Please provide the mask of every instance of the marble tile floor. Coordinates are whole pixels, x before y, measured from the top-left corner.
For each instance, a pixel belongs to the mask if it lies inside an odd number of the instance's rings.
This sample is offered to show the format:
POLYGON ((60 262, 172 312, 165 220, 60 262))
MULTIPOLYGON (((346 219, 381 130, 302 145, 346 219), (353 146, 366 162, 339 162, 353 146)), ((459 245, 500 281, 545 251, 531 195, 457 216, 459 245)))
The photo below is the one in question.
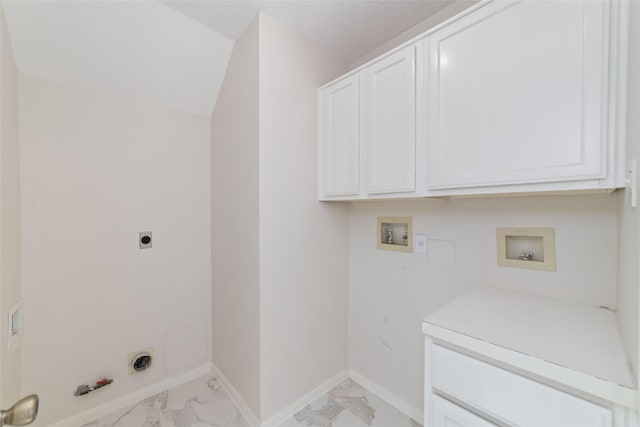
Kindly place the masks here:
MULTIPOLYGON (((250 427, 216 377, 207 375, 152 396, 120 411, 87 424, 81 427, 250 427)), ((308 405, 278 427, 420 427, 422 426, 352 380, 347 379, 314 402, 308 405)))
POLYGON ((358 384, 351 379, 347 379, 314 402, 307 406, 278 427, 413 427, 422 427, 421 425, 358 384))
POLYGON ((249 425, 226 392, 217 378, 207 375, 177 386, 143 400, 134 405, 84 425, 82 427, 214 427, 249 427, 249 425))

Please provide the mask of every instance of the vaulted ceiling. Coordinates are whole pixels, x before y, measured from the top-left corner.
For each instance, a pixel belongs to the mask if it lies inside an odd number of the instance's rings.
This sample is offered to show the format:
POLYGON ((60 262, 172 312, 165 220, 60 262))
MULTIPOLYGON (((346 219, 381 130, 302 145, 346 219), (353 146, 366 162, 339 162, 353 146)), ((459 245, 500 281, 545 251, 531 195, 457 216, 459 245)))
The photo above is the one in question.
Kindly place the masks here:
POLYGON ((238 38, 260 10, 312 40, 348 63, 352 62, 393 37, 450 4, 452 0, 428 0, 408 1, 386 0, 382 1, 368 0, 363 1, 345 0, 336 1, 320 0, 256 1, 217 1, 171 0, 163 3, 202 23, 224 36, 233 39, 238 38))
POLYGON ((307 0, 289 1, 218 1, 214 0, 128 1, 39 1, 5 0, 2 3, 18 69, 23 73, 62 83, 102 90, 205 116, 212 112, 234 44, 260 10, 319 44, 347 63, 353 62, 371 50, 450 4, 451 0, 429 0, 407 1, 390 0, 340 1, 307 0))

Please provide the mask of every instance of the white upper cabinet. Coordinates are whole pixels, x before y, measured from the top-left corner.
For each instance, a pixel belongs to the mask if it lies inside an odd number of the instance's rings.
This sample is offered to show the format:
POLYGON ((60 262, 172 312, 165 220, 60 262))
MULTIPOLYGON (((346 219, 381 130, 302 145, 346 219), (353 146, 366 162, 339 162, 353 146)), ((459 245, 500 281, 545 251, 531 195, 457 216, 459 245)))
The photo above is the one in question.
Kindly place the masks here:
POLYGON ((625 170, 626 65, 628 46, 628 3, 624 1, 594 0, 551 1, 527 0, 484 0, 407 43, 320 89, 320 199, 345 200, 494 194, 569 191, 607 191, 624 186, 625 170))
POLYGON ((320 93, 320 122, 319 169, 320 195, 334 196, 357 195, 359 190, 359 75, 353 75, 326 87, 320 93))
POLYGON ((362 147, 366 161, 366 187, 363 191, 368 194, 381 193, 411 192, 415 190, 415 98, 416 94, 415 73, 415 46, 410 46, 366 67, 361 73, 361 106, 362 118, 361 127, 362 147))
POLYGON ((590 1, 498 1, 487 4, 430 35, 423 43, 424 54, 429 58, 428 71, 425 76, 428 111, 428 189, 444 189, 605 179, 608 175, 608 106, 609 2, 590 1))
POLYGON ((416 46, 412 45, 372 63, 358 72, 351 74, 320 89, 320 148, 320 189, 320 199, 346 200, 376 197, 404 197, 415 194, 416 186, 416 50, 416 46))

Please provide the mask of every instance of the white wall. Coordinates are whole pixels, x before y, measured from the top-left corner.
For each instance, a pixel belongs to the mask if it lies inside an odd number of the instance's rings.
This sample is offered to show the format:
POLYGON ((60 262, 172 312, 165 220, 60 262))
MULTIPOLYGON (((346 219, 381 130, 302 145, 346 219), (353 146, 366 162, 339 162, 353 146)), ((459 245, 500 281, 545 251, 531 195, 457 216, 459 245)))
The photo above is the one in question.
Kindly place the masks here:
POLYGON ((212 175, 213 361, 257 419, 267 419, 335 375, 347 370, 347 241, 348 206, 319 203, 316 199, 317 88, 345 70, 345 66, 270 17, 261 13, 236 44, 212 121, 212 175))
POLYGON ((259 273, 259 173, 258 150, 259 134, 258 111, 258 21, 257 18, 236 42, 212 118, 212 258, 213 362, 237 391, 256 417, 260 415, 260 376, 259 273))
POLYGON ((57 420, 209 362, 210 278, 210 125, 209 119, 140 102, 55 83, 19 74, 19 104, 21 141, 23 294, 25 319, 22 360, 22 394, 37 392, 41 398, 41 411, 35 426, 46 426, 57 420), (133 376, 127 376, 127 354, 153 345, 156 364, 147 372, 133 376), (114 377, 115 384, 84 397, 73 397, 76 386, 106 377, 114 377), (153 248, 142 250, 138 247, 138 231, 153 231, 153 248))
POLYGON ((21 295, 20 202, 20 184, 17 79, 16 67, 1 5, 0 6, 0 408, 6 408, 19 398, 20 362, 21 346, 8 349, 8 313, 11 306, 19 300, 21 295))
POLYGON ((265 419, 347 368, 347 206, 317 202, 317 88, 346 70, 345 66, 288 28, 261 13, 260 22, 260 258, 261 284, 260 291, 261 313, 261 418, 265 419))
POLYGON ((593 305, 616 306, 616 269, 617 265, 616 218, 616 196, 606 195, 410 201, 354 204, 351 209, 349 225, 349 366, 405 401, 421 413, 423 393, 423 337, 421 333, 421 320, 473 286, 488 285, 593 305), (551 272, 498 267, 496 257, 496 227, 553 227, 555 231, 557 271, 551 272), (376 216, 412 216, 414 223, 414 233, 427 234, 429 240, 429 255, 398 253, 376 249, 376 216))
MULTIPOLYGON (((640 276, 640 208, 629 208, 628 191, 618 191, 618 237, 619 241, 617 313, 621 334, 629 360, 637 377, 639 372, 638 349, 639 317, 638 312, 640 304, 639 298, 640 276)), ((627 161, 636 158, 640 159, 640 115, 640 2, 630 2, 631 11, 630 32, 630 50, 628 79, 627 142, 627 161)))

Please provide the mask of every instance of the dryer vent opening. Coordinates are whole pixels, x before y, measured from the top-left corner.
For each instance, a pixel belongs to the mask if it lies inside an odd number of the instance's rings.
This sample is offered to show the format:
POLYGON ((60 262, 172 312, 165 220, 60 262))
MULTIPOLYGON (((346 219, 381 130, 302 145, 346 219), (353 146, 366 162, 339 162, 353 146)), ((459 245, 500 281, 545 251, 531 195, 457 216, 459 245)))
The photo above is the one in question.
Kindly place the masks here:
POLYGON ((153 348, 147 349, 130 354, 128 359, 129 363, 129 374, 131 375, 142 372, 150 368, 153 364, 153 348))

